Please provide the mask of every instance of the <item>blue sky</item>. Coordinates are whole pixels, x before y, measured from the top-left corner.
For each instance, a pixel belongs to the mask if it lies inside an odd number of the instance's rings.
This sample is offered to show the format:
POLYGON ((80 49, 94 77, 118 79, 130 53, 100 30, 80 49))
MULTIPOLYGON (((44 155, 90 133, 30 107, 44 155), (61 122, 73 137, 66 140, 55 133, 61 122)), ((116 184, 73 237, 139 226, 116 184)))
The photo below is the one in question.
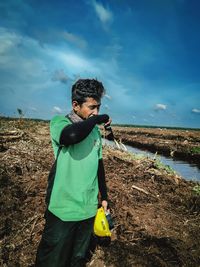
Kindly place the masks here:
POLYGON ((79 78, 96 78, 103 82, 107 92, 102 102, 101 113, 109 113, 114 123, 163 126, 192 127, 200 127, 200 36, 199 32, 200 24, 200 0, 112 0, 108 1, 86 0, 47 1, 41 0, 8 0, 0 2, 0 90, 1 94, 0 107, 0 115, 17 116, 17 108, 22 109, 26 117, 49 119, 56 114, 67 114, 71 108, 70 94, 72 84, 79 78))

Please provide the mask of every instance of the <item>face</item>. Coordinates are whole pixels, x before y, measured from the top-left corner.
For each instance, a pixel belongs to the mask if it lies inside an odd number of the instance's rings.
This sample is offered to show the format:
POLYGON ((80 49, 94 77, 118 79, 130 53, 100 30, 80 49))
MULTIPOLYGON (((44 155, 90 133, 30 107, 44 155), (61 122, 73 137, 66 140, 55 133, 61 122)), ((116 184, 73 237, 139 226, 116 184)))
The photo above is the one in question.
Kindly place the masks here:
POLYGON ((87 97, 85 102, 84 103, 80 105, 77 101, 73 101, 72 103, 73 109, 76 114, 83 119, 85 119, 89 118, 89 117, 94 115, 98 115, 101 103, 97 101, 93 98, 89 97, 87 97))

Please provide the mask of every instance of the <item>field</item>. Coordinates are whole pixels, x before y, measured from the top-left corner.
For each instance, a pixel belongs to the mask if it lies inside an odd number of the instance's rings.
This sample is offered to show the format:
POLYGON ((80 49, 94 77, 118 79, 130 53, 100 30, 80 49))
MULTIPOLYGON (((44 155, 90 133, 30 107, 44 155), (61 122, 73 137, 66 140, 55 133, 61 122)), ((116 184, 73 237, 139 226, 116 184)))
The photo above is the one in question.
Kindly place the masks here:
MULTIPOLYGON (((186 181, 161 164, 157 160, 135 156, 125 152, 104 147, 103 153, 111 210, 115 225, 112 235, 112 241, 109 247, 102 247, 98 245, 88 259, 87 266, 96 267, 119 267, 123 266, 132 267, 169 267, 173 266, 194 267, 200 266, 200 232, 199 228, 200 212, 200 183, 186 181)), ((0 266, 7 267, 33 267, 36 251, 41 235, 44 223, 43 215, 45 208, 44 200, 46 192, 47 178, 50 168, 53 162, 53 153, 49 136, 49 126, 47 122, 28 120, 17 120, 1 118, 0 145, 1 164, 0 169, 0 181, 1 193, 0 200, 1 206, 0 229, 1 247, 0 266)), ((173 133, 152 129, 151 135, 140 128, 140 133, 130 133, 128 129, 114 128, 115 137, 123 140, 146 141, 147 137, 152 139, 154 144, 164 143, 171 139, 173 151, 179 151, 179 144, 184 143, 184 151, 189 151, 193 148, 199 146, 199 135, 191 131, 180 133, 174 137, 173 133)), ((190 152, 190 156, 199 153, 190 152)))

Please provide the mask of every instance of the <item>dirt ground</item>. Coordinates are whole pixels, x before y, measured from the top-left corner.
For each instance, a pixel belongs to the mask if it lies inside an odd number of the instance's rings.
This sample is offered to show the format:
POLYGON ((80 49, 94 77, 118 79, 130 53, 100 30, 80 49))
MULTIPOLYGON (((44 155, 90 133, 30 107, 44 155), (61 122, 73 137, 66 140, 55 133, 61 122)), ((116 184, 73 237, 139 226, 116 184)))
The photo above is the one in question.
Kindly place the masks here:
MULTIPOLYGON (((200 186, 198 183, 185 181, 163 166, 156 159, 142 158, 117 150, 112 150, 105 146, 103 153, 111 210, 115 225, 112 234, 112 241, 109 247, 97 247, 87 265, 93 267, 119 267, 123 266, 132 267, 169 267, 174 266, 200 267, 200 231, 199 227, 200 213, 200 192, 194 190, 194 186, 200 186)), ((1 190, 0 201, 1 212, 0 223, 0 266, 7 267, 29 267, 34 266, 35 253, 40 239, 44 223, 43 215, 45 208, 44 201, 48 174, 53 161, 53 153, 49 136, 49 127, 47 122, 27 120, 6 120, 1 118, 0 145, 1 164, 0 169, 0 186, 1 190)))

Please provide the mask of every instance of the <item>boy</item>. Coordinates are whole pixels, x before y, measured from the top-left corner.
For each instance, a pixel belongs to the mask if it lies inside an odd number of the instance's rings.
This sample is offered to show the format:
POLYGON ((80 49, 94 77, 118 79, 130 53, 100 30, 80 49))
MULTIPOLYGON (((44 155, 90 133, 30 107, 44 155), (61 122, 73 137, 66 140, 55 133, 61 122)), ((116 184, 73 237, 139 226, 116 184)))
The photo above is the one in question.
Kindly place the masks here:
POLYGON ((72 111, 66 116, 56 116, 51 120, 50 129, 52 144, 56 160, 49 174, 47 193, 46 199, 47 209, 45 216, 46 222, 41 241, 38 248, 36 259, 36 267, 73 267, 84 266, 84 259, 93 229, 94 218, 97 212, 98 198, 98 193, 100 190, 101 198, 101 203, 105 210, 107 210, 107 193, 105 181, 105 175, 102 157, 102 149, 101 136, 97 124, 109 125, 110 121, 108 115, 98 115, 101 103, 105 90, 101 82, 93 79, 79 79, 72 87, 72 111))

